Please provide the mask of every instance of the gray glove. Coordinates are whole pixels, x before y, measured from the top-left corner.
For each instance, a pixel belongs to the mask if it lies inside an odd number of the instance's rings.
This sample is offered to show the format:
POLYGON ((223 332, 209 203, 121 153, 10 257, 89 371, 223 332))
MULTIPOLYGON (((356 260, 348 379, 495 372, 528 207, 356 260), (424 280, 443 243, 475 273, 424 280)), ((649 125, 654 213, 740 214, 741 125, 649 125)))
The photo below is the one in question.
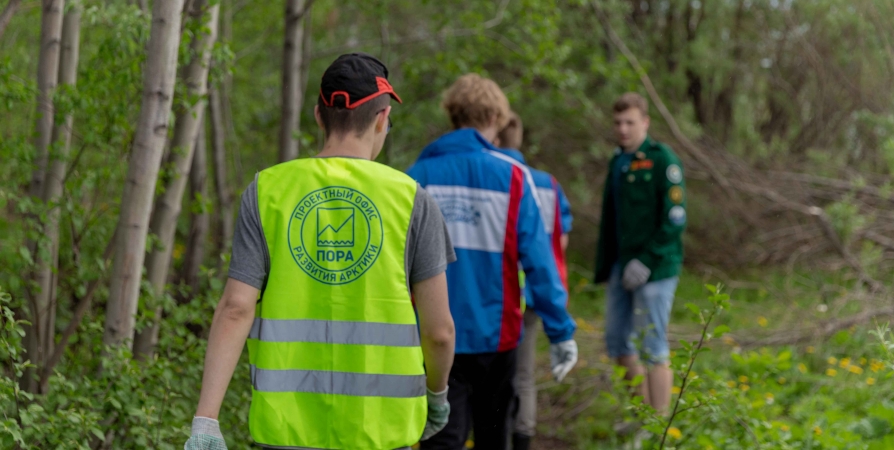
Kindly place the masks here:
POLYGON ((427 419, 421 439, 423 441, 429 439, 440 431, 447 425, 450 413, 450 405, 447 399, 448 387, 441 392, 435 393, 427 389, 428 412, 427 419))
POLYGON ((630 260, 623 271, 622 284, 625 289, 629 291, 634 291, 647 283, 651 274, 651 270, 637 259, 630 260))
POLYGON ((575 340, 568 340, 550 345, 550 351, 551 370, 554 377, 557 382, 561 382, 564 378, 572 369, 576 364, 578 360, 578 347, 575 340))
POLYGON ((221 434, 218 421, 210 418, 197 416, 193 418, 191 436, 184 446, 184 450, 227 450, 226 442, 221 434))

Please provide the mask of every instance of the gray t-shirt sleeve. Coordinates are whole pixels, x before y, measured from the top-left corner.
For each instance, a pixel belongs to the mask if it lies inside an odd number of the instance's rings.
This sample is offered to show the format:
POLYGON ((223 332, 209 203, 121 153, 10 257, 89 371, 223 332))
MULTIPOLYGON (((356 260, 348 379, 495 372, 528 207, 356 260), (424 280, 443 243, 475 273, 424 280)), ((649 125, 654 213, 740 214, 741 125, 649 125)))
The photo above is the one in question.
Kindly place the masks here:
POLYGON ((238 217, 235 225, 231 258, 228 276, 263 291, 269 271, 269 255, 265 237, 262 228, 258 203, 257 174, 242 195, 238 217))
POLYGON ((406 269, 410 286, 440 274, 446 270, 448 264, 456 261, 456 255, 448 233, 445 221, 437 203, 422 187, 418 186, 414 201, 414 205, 407 240, 406 269))

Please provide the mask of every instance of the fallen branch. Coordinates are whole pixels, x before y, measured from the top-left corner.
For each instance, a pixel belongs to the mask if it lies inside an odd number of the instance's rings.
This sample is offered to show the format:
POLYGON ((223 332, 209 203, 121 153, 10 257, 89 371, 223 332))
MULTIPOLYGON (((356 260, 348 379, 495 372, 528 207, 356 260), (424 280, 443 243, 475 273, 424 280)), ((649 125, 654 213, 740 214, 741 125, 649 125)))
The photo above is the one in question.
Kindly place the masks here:
POLYGON ((875 243, 889 250, 894 250, 894 239, 891 239, 876 233, 872 231, 867 230, 862 233, 861 236, 866 239, 875 243))
POLYGON ((751 340, 740 340, 732 336, 744 348, 771 346, 794 345, 809 342, 818 338, 826 338, 844 329, 867 323, 872 320, 884 317, 894 316, 894 306, 868 310, 844 319, 833 320, 810 327, 783 332, 768 337, 751 340))
MULTIPOLYGON (((650 78, 636 56, 612 27, 608 16, 596 1, 590 3, 611 42, 619 49, 639 76, 642 84, 675 138, 682 145, 682 149, 699 167, 688 172, 688 176, 697 179, 706 179, 719 185, 726 195, 735 201, 730 202, 732 208, 737 210, 739 218, 755 228, 760 228, 753 211, 749 211, 736 200, 739 192, 760 196, 769 200, 781 208, 807 216, 817 222, 825 237, 836 251, 859 276, 860 280, 868 286, 871 292, 879 292, 883 285, 869 275, 858 258, 854 256, 838 235, 828 216, 822 208, 813 204, 815 200, 840 200, 836 192, 857 192, 870 195, 883 201, 886 205, 890 202, 882 189, 870 186, 861 186, 849 181, 832 179, 813 175, 783 172, 758 172, 729 153, 719 150, 709 158, 702 149, 683 134, 674 117, 663 102, 650 78), (784 196, 771 186, 771 179, 782 180, 788 183, 785 187, 789 195, 784 196), (822 186, 825 190, 809 186, 822 186)), ((869 205, 860 204, 864 209, 869 205)))
POLYGON ((787 199, 774 190, 761 186, 753 185, 746 183, 736 183, 744 190, 764 197, 792 211, 813 217, 818 223, 827 239, 852 269, 856 271, 862 282, 868 285, 872 292, 879 292, 883 286, 880 282, 874 279, 867 273, 858 259, 854 257, 839 237, 828 216, 823 209, 817 206, 809 206, 787 199))
POLYGON ((765 173, 770 177, 782 180, 802 183, 813 184, 828 187, 843 191, 852 192, 857 192, 878 197, 886 201, 891 201, 888 197, 881 189, 871 186, 861 186, 849 181, 824 177, 808 174, 778 171, 769 171, 765 173))

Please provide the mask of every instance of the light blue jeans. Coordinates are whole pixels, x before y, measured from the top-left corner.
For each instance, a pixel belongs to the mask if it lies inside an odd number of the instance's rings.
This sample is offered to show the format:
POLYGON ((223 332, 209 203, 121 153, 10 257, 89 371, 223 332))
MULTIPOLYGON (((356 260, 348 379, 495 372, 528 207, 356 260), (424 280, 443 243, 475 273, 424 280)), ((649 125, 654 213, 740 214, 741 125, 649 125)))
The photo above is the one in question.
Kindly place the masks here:
POLYGON ((675 293, 679 278, 675 277, 650 282, 632 292, 625 290, 622 284, 622 267, 616 264, 612 270, 607 289, 606 327, 605 332, 609 357, 616 358, 624 356, 639 355, 642 360, 648 364, 667 363, 669 356, 669 349, 667 337, 667 328, 675 293), (642 347, 640 352, 636 345, 637 339, 642 347))

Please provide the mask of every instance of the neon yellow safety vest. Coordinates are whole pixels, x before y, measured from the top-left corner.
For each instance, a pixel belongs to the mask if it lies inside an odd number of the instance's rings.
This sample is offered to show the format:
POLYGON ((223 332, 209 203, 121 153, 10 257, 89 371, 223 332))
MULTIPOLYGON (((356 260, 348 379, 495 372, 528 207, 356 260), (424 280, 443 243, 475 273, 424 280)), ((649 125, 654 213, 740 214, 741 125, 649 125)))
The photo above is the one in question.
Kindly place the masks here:
POLYGON ((248 341, 253 389, 249 420, 252 437, 257 443, 277 448, 346 449, 394 449, 412 445, 420 439, 427 415, 425 375, 416 318, 407 282, 405 250, 417 185, 409 176, 373 161, 345 158, 311 158, 283 163, 260 172, 257 183, 260 218, 270 257, 269 278, 258 305, 255 321, 248 341))

